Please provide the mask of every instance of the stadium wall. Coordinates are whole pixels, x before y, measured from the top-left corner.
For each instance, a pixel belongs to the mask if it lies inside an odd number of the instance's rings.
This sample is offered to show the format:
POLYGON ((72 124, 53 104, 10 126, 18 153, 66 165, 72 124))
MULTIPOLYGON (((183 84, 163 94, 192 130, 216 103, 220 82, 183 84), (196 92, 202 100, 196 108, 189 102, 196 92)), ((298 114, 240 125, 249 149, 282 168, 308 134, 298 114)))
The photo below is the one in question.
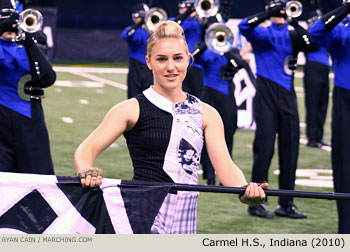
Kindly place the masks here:
MULTIPOLYGON (((50 55, 51 60, 58 62, 128 62, 128 50, 126 42, 120 38, 120 34, 125 27, 132 24, 131 14, 130 11, 133 5, 142 1, 140 0, 106 0, 102 1, 82 0, 25 0, 28 7, 36 7, 43 10, 50 10, 49 22, 46 22, 46 33, 51 38, 52 44, 50 55), (56 13, 54 17, 52 13, 56 13)), ((230 17, 234 19, 240 19, 258 12, 264 10, 265 0, 232 0, 230 13, 230 17)), ((162 8, 167 11, 169 17, 177 16, 177 0, 154 0, 152 5, 162 8)), ((342 0, 320 0, 320 5, 321 9, 324 13, 340 5, 342 0)), ((300 19, 307 13, 310 7, 310 0, 300 0, 304 6, 303 14, 300 19)), ((48 16, 44 14, 44 20, 48 16)))

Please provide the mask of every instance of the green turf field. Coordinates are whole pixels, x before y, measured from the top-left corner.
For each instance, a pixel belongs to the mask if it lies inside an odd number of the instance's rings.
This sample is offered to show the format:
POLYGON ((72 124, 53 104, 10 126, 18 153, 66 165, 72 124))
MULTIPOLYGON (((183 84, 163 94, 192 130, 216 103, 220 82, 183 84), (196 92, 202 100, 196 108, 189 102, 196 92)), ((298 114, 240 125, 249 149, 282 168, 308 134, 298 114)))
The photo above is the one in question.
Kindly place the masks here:
MULTIPOLYGON (((57 74, 57 83, 46 90, 46 97, 43 101, 47 125, 49 132, 51 144, 51 150, 54 162, 56 174, 62 176, 75 176, 75 171, 73 163, 73 154, 79 143, 85 139, 93 129, 95 129, 106 113, 112 106, 126 98, 126 90, 119 87, 125 87, 126 81, 126 72, 122 70, 118 73, 111 72, 103 73, 97 73, 85 71, 80 71, 73 73, 61 70, 57 74), (68 81, 74 84, 72 88, 67 81, 68 81), (101 86, 101 81, 107 84, 101 86)), ((279 233, 283 234, 296 233, 337 233, 337 218, 335 201, 296 198, 295 202, 300 211, 308 213, 308 219, 296 220, 277 217, 267 220, 248 215, 246 205, 240 203, 236 195, 213 193, 201 193, 199 198, 197 232, 202 233, 225 234, 254 234, 279 233)), ((105 177, 124 179, 132 179, 131 163, 124 139, 120 138, 96 160, 95 166, 103 169, 105 177)), ((234 161, 243 170, 249 182, 252 162, 252 146, 254 131, 238 130, 234 138, 234 161)), ((320 169, 326 171, 331 169, 330 152, 325 150, 310 148, 301 143, 298 165, 298 172, 309 169, 320 169)), ((278 189, 278 176, 273 173, 279 168, 277 154, 276 152, 270 168, 269 181, 271 189, 278 189)), ((305 122, 304 115, 304 102, 301 78, 296 78, 297 93, 299 105, 300 119, 301 123, 305 122)), ((296 185, 296 190, 302 190, 324 192, 330 192, 333 188, 305 186, 296 185)), ((325 141, 330 142, 330 102, 325 130, 325 141)), ((277 204, 277 197, 269 197, 267 205, 268 209, 273 211, 277 204)), ((301 126, 301 139, 305 139, 305 127, 301 126)), ((319 179, 330 182, 330 174, 319 179)), ((298 179, 311 179, 302 175, 298 179)), ((205 184, 200 175, 200 184, 205 184)), ((109 66, 102 66, 111 69, 116 69, 109 66)))

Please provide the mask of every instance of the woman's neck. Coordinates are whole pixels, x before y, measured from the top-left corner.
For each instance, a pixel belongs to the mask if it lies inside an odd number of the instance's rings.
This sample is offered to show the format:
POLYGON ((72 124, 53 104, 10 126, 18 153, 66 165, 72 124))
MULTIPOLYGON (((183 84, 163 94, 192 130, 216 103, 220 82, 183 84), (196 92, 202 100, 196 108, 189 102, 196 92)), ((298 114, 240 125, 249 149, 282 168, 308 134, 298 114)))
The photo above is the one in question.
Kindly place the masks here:
POLYGON ((157 86, 153 86, 152 89, 174 104, 180 103, 185 101, 187 99, 187 95, 186 94, 181 88, 169 89, 163 89, 157 86))

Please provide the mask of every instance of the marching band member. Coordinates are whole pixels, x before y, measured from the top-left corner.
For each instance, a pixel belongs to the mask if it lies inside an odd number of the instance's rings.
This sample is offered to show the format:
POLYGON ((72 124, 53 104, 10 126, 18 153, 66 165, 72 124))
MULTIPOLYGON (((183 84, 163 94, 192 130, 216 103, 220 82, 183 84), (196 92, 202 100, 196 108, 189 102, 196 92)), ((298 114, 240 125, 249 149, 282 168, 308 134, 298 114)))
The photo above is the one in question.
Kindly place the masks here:
MULTIPOLYGON (((239 30, 247 39, 251 43, 254 50, 257 68, 257 81, 256 94, 253 103, 256 125, 255 137, 253 145, 254 158, 252 172, 252 180, 260 182, 267 181, 269 168, 274 152, 275 139, 278 134, 279 171, 279 188, 293 190, 295 185, 295 174, 297 166, 300 133, 299 124, 299 118, 296 97, 293 84, 293 71, 296 67, 296 58, 299 51, 312 51, 318 49, 314 43, 309 39, 308 33, 293 20, 289 23, 294 27, 294 31, 289 32, 286 22, 285 1, 279 0, 274 0, 269 3, 267 10, 252 16, 243 19, 239 25, 239 30), (272 24, 267 27, 259 24, 270 18, 272 24)), ((275 214, 282 217, 299 218, 307 218, 306 214, 299 212, 293 203, 293 197, 279 197, 279 205, 275 210, 275 214)), ((273 218, 273 214, 263 205, 247 207, 249 214, 264 218, 273 218)))
MULTIPOLYGON (((179 18, 187 12, 189 8, 193 10, 190 15, 181 22, 180 24, 184 31, 186 39, 190 52, 194 51, 196 43, 201 40, 201 26, 198 21, 196 17, 196 13, 193 5, 193 1, 185 0, 180 0, 178 4, 179 14, 179 18)), ((203 91, 203 75, 201 66, 193 62, 189 67, 188 72, 185 79, 183 83, 183 90, 188 93, 193 95, 199 98, 201 98, 203 91)), ((176 17, 174 21, 178 20, 176 17)))
POLYGON ((127 97, 131 98, 140 93, 151 85, 152 81, 152 73, 147 67, 145 59, 147 43, 147 39, 149 38, 149 33, 145 27, 144 21, 145 13, 144 4, 135 4, 132 9, 132 18, 134 22, 134 26, 130 26, 124 29, 121 36, 128 44, 129 52, 129 60, 127 80, 127 97))
POLYGON ((54 174, 54 170, 50 150, 49 138, 45 122, 41 101, 43 94, 43 89, 54 84, 56 75, 47 59, 40 50, 38 46, 39 43, 46 43, 46 38, 42 32, 32 35, 24 31, 25 39, 21 38, 15 42, 12 41, 14 37, 19 36, 17 23, 20 16, 15 11, 14 1, 6 0, 0 0, 0 70, 1 68, 0 80, 0 171, 11 172, 46 174, 54 174), (32 80, 26 82, 27 78, 32 80))
MULTIPOLYGON (((331 145, 323 140, 324 131, 323 129, 327 114, 329 95, 329 74, 330 68, 329 55, 327 51, 324 47, 320 47, 320 49, 314 52, 309 53, 305 53, 306 59, 304 66, 304 79, 305 103, 306 125, 306 135, 308 139, 307 147, 316 147, 320 148, 323 146, 329 146, 331 145)), ((311 11, 309 14, 310 16, 307 21, 309 27, 318 19, 318 15, 316 11, 311 11)))
MULTIPOLYGON (((349 153, 350 143, 350 127, 349 123, 350 119, 350 84, 349 80, 350 74, 350 27, 342 22, 345 18, 348 22, 347 16, 350 12, 350 1, 344 1, 343 5, 324 15, 310 27, 310 34, 315 41, 327 49, 331 56, 333 61, 333 67, 335 76, 334 80, 332 118, 332 125, 331 123, 332 135, 331 143, 332 149, 331 153, 334 185, 335 192, 350 193, 350 187, 349 181, 350 173, 350 157, 349 153)), ((338 229, 339 233, 350 233, 350 202, 346 200, 337 200, 338 216, 338 229)))

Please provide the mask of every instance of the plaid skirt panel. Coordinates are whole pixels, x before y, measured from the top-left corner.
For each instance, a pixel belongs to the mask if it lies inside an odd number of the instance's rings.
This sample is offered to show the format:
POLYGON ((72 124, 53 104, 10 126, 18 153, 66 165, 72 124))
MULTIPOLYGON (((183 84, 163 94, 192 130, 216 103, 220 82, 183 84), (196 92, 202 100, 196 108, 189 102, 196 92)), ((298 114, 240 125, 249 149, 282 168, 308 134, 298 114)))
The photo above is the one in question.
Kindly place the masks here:
POLYGON ((155 219, 155 220, 151 229, 151 233, 156 234, 195 234, 196 232, 197 203, 199 192, 192 192, 178 191, 178 194, 168 194, 165 199, 158 214, 155 219))

